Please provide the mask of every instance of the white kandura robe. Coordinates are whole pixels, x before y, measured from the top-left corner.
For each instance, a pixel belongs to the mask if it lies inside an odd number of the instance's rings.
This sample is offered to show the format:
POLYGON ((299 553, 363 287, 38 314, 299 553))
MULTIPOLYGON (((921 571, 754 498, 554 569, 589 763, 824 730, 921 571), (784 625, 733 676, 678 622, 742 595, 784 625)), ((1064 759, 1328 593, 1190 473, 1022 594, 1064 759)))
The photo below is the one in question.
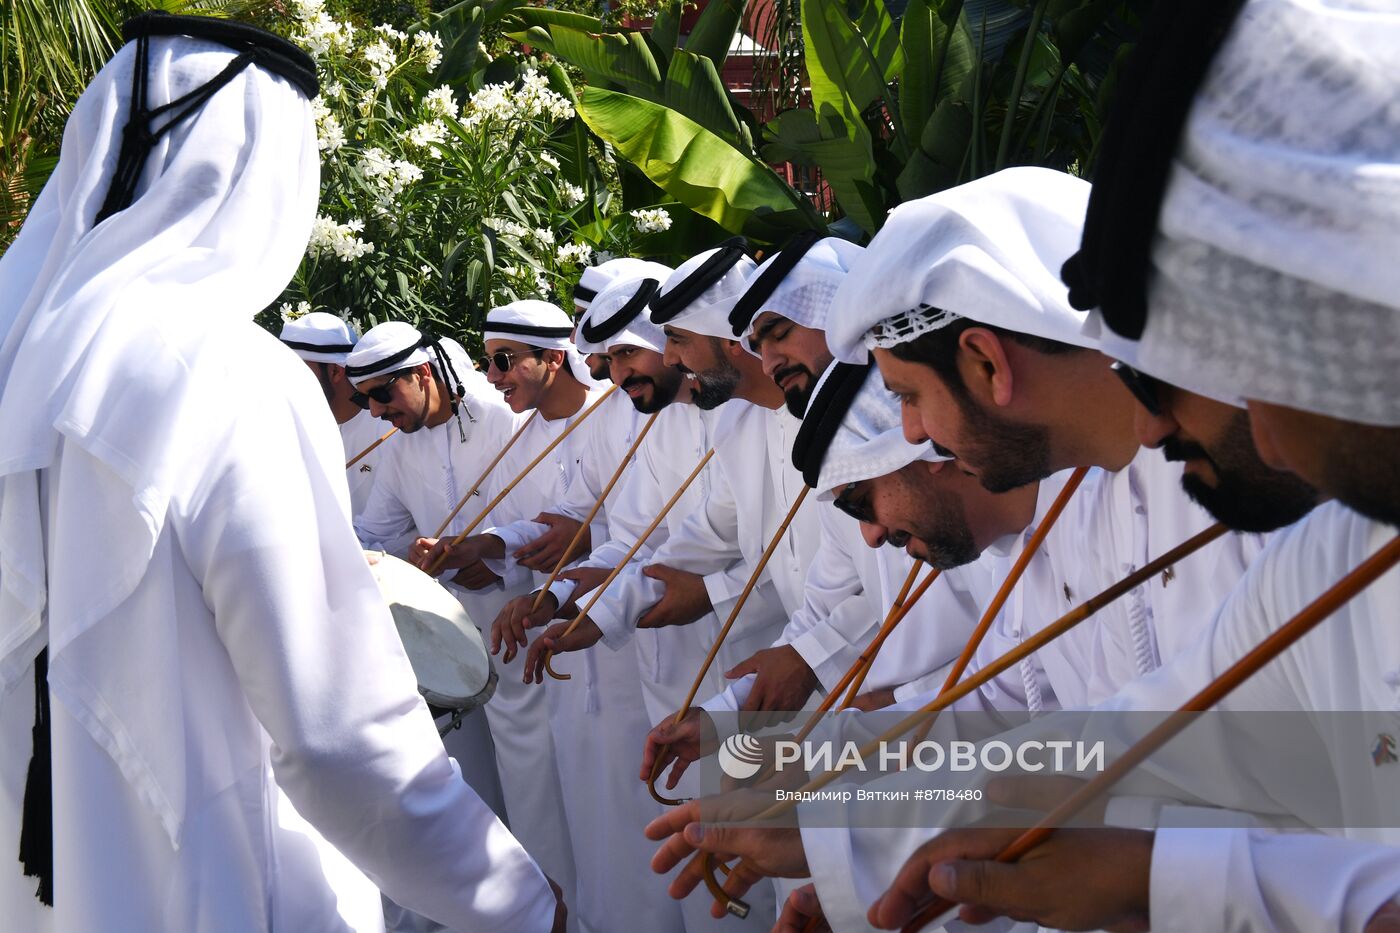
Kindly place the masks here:
MULTIPOLYGON (((680 530, 654 552, 649 562, 701 574, 716 617, 726 619, 802 486, 801 474, 791 466, 790 451, 800 422, 783 410, 770 410, 737 400, 726 403, 710 431, 715 452, 710 487, 702 508, 688 515, 680 530)), ((803 582, 819 541, 815 496, 808 496, 793 519, 715 662, 724 670, 773 642, 790 614, 802 606, 803 582)), ((639 618, 664 595, 664 587, 635 566, 619 576, 589 614, 602 631, 605 643, 619 645, 629 640, 639 618)))
MULTIPOLYGON (((573 675, 566 683, 550 679, 543 685, 522 685, 519 662, 502 668, 502 683, 529 694, 528 700, 546 704, 576 875, 577 896, 571 908, 580 928, 595 933, 632 928, 665 931, 681 927, 679 909, 659 884, 638 885, 638 877, 650 881, 649 861, 654 847, 642 836, 642 828, 661 811, 636 777, 636 766, 647 730, 635 652, 604 649, 559 657, 554 669, 573 675)), ((574 500, 583 503, 581 520, 606 484, 630 444, 636 413, 609 407, 620 391, 582 422, 495 510, 496 525, 489 531, 523 544, 536 514, 560 510, 557 504, 574 500)), ((519 461, 503 475, 513 475, 578 415, 550 422, 537 418, 505 459, 519 461)), ((547 574, 532 574, 509 560, 491 563, 494 568, 542 584, 547 574)), ((594 540, 606 539, 606 522, 594 519, 594 540)), ((599 398, 602 390, 591 391, 580 413, 599 398)))
MULTIPOLYGON (((1019 695, 1031 710, 1084 709, 1097 704, 1197 641, 1216 611, 1262 547, 1261 535, 1228 534, 1105 608, 1019 665, 951 707, 962 711, 1016 709, 1019 695)), ((968 671, 973 672, 1123 576, 1211 524, 1211 517, 1188 499, 1180 487, 1181 464, 1165 462, 1159 450, 1143 449, 1123 471, 1091 469, 1044 543, 968 671)), ((930 830, 834 829, 814 826, 804 830, 804 843, 824 908, 835 929, 863 929, 867 907, 885 888, 911 852, 932 834, 930 830)), ((898 691, 896 709, 915 709, 933 699, 943 682, 936 674, 917 683, 927 692, 898 691)), ((1062 472, 1042 482, 1037 504, 1038 523, 1067 476, 1062 472)), ((943 741, 984 736, 953 736, 954 718, 940 716, 930 737, 943 741)))
MULTIPOLYGON (((612 497, 608 515, 608 539, 595 548, 582 565, 607 568, 615 567, 693 470, 710 446, 710 426, 723 410, 702 411, 690 404, 676 403, 663 410, 638 449, 636 460, 612 497)), ((718 634, 721 622, 712 611, 692 625, 635 630, 633 641, 639 666, 642 697, 648 723, 655 724, 674 714, 684 700, 694 676, 718 634)), ((701 507, 711 484, 711 467, 703 470, 632 559, 642 565, 648 562, 653 551, 681 528, 687 515, 701 507)), ((716 920, 710 916, 708 901, 697 895, 679 902, 686 930, 693 933, 703 930, 767 930, 770 915, 763 905, 756 908, 745 921, 732 917, 716 920)), ((706 674, 701 697, 722 687, 724 665, 716 662, 706 674)), ((694 796, 696 771, 689 771, 672 795, 694 796)), ((558 580, 550 587, 562 605, 572 595, 573 584, 558 580)), ((633 773, 625 779, 635 782, 640 743, 622 757, 633 773)), ((641 881, 664 889, 665 880, 657 878, 641 881)), ((729 572, 747 575, 740 562, 729 572)), ((625 643, 617 653, 632 650, 625 643)), ((591 651, 612 651, 599 645, 591 651)))
MULTIPOLYGON (((350 490, 352 518, 358 519, 368 503, 380 463, 385 455, 387 446, 393 441, 392 436, 345 471, 350 490)), ((347 463, 379 440, 392 426, 375 418, 366 410, 358 411, 350 420, 339 425, 345 457, 347 463)))
MULTIPOLYGON (((807 575, 803 605, 791 617, 773 646, 791 645, 819 679, 822 693, 833 689, 877 633, 915 561, 904 550, 888 546, 872 548, 864 541, 858 521, 826 502, 817 508, 821 538, 807 575)), ((917 639, 906 636, 900 640, 916 644, 922 673, 941 668, 959 656, 976 621, 976 609, 965 604, 946 583, 935 584, 895 631, 918 632, 917 639)), ((756 677, 748 674, 705 702, 704 707, 713 711, 736 710, 746 701, 756 677)), ((894 684, 883 681, 884 667, 879 680, 866 679, 862 692, 894 684)), ((900 649, 887 641, 881 654, 900 649)))
MULTIPOLYGON (((459 776, 438 738, 387 610, 352 533, 335 425, 308 370, 256 325, 227 324, 143 361, 154 381, 163 366, 182 364, 225 374, 196 385, 230 385, 252 365, 267 376, 231 405, 222 395, 171 400, 167 412, 188 439, 149 563, 127 597, 93 621, 76 616, 87 568, 125 540, 140 540, 139 515, 128 507, 133 490, 73 440, 62 439, 55 462, 40 474, 48 574, 47 632, 54 650, 50 671, 54 780, 55 908, 41 908, 16 859, 0 860, 0 913, 14 930, 119 931, 382 930, 377 886, 396 900, 459 930, 549 930, 555 900, 537 866, 459 776)), ((0 767, 0 838, 13 853, 17 844, 34 703, 29 672, 0 701, 5 756, 0 767)), ((126 399, 152 393, 131 382, 126 399)), ((7 507, 0 520, 19 521, 23 513, 7 507)))

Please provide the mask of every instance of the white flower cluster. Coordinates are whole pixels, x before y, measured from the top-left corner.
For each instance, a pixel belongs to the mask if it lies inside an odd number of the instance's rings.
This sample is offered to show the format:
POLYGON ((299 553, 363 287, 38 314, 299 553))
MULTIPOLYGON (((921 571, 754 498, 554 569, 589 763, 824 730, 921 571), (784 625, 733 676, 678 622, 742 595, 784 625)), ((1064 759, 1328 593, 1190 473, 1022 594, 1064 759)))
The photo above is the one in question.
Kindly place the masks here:
POLYGON ((318 147, 322 152, 336 152, 346 144, 346 136, 343 128, 338 119, 325 102, 323 96, 317 96, 311 103, 317 131, 318 147))
POLYGON ((547 117, 557 122, 574 117, 574 109, 567 99, 550 89, 546 77, 530 68, 522 77, 518 87, 507 84, 488 85, 473 94, 466 107, 465 126, 472 127, 489 122, 509 122, 514 120, 547 117))
POLYGON ((332 18, 324 9, 324 0, 300 0, 294 4, 298 28, 293 38, 316 58, 324 57, 332 51, 344 51, 352 45, 355 29, 348 23, 342 23, 332 18))
POLYGON ((549 290, 548 279, 541 270, 529 265, 521 266, 501 266, 500 271, 514 287, 516 291, 539 296, 547 295, 549 290))
POLYGON ((382 213, 388 213, 394 201, 407 187, 423 178, 423 170, 409 161, 392 159, 389 154, 379 147, 372 147, 364 151, 357 166, 357 171, 364 180, 373 184, 377 192, 377 209, 382 213))
POLYGON ((423 104, 428 113, 440 118, 454 118, 458 116, 459 108, 451 88, 445 84, 425 94, 423 104))
POLYGON ((413 46, 415 53, 421 57, 428 72, 433 73, 441 62, 442 54, 442 39, 436 32, 425 32, 414 33, 413 40, 413 46))
POLYGON ((655 209, 639 209, 628 212, 634 221, 636 231, 641 234, 660 232, 670 229, 673 220, 665 209, 657 208, 655 209))
POLYGON ((439 157, 441 153, 438 146, 446 142, 448 131, 446 124, 440 118, 412 127, 404 136, 405 142, 410 146, 421 149, 427 149, 434 158, 439 157))
POLYGON ((280 315, 284 323, 291 322, 312 312, 312 307, 310 302, 303 300, 294 304, 287 302, 282 304, 279 308, 280 315))
POLYGON ((387 86, 389 73, 393 70, 397 62, 395 53, 385 40, 381 38, 365 48, 362 53, 365 60, 369 65, 376 88, 382 90, 387 86))
POLYGON ((492 218, 485 222, 486 226, 493 230, 500 236, 522 241, 527 240, 531 232, 528 227, 508 219, 492 218))
POLYGON ((588 243, 571 243, 560 246, 556 253, 557 261, 561 263, 575 263, 579 265, 588 265, 592 257, 593 249, 588 243))
POLYGON ((561 203, 565 208, 571 208, 583 202, 585 198, 585 192, 581 187, 565 182, 559 187, 559 195, 561 203))
POLYGON ((364 221, 357 219, 353 219, 343 224, 338 223, 332 218, 319 214, 314 222, 307 252, 314 260, 331 251, 340 260, 348 262, 374 252, 375 248, 373 243, 362 240, 357 236, 364 230, 364 221))
POLYGON ((545 151, 540 154, 540 161, 554 171, 560 170, 560 164, 557 158, 549 152, 545 151))

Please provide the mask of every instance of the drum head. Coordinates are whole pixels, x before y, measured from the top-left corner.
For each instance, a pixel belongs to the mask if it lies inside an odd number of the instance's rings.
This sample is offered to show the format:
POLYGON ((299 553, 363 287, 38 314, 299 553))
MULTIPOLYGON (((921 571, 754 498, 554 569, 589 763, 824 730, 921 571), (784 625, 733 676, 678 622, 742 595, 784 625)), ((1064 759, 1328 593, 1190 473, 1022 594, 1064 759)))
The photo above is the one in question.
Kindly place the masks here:
POLYGON ((432 578, 405 561, 385 554, 371 568, 390 607, 401 639, 417 679, 420 692, 430 705, 449 710, 471 709, 486 703, 495 691, 496 675, 480 633, 458 600, 432 578))

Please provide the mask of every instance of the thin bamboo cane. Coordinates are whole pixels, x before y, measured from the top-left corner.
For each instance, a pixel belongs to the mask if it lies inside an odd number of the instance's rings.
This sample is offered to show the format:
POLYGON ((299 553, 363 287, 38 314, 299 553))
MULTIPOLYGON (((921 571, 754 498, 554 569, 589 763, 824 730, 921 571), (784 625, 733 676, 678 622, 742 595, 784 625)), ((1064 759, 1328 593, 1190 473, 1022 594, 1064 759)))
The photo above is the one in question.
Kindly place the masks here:
POLYGON ((383 443, 391 436, 398 431, 398 428, 392 428, 376 440, 346 463, 346 469, 348 470, 383 443))
MULTIPOLYGON (((704 456, 637 540, 603 581, 592 593, 588 601, 560 636, 561 639, 568 636, 577 628, 609 586, 626 567, 636 553, 659 525, 713 456, 714 452, 713 447, 704 456)), ((550 674, 560 680, 569 680, 571 675, 554 673, 551 669, 550 674)), ((549 671, 549 662, 554 652, 547 652, 545 656, 545 666, 549 671)))
POLYGON ((439 526, 432 537, 441 538, 451 522, 474 494, 502 459, 537 416, 539 412, 536 408, 513 434, 480 475, 439 526))
MULTIPOLYGON (((1013 863, 1049 838, 1057 826, 1070 820, 1187 727, 1198 713, 1210 709, 1384 574, 1400 562, 1400 537, 1396 537, 1342 578, 1284 625, 1278 628, 1090 780, 1052 810, 1033 827, 1022 833, 997 856, 996 862, 1013 863)), ((958 906, 936 897, 919 910, 914 918, 902 928, 903 933, 913 933, 936 921, 946 923, 958 906)))
MULTIPOLYGON (((909 573, 881 628, 842 680, 849 678, 849 686, 839 708, 844 709, 850 708, 858 696, 879 652, 894 630, 913 607, 906 611, 905 606, 912 585, 923 564, 923 560, 916 560, 909 573)), ((930 572, 928 585, 941 573, 937 568, 930 572)), ((839 684, 833 695, 842 688, 839 684)), ((920 597, 926 588, 920 589, 920 597)), ((919 601, 917 596, 913 602, 919 601)))
MULTIPOLYGON (((449 543, 449 548, 460 544, 475 530, 495 506, 499 504, 535 467, 596 410, 618 388, 614 385, 608 389, 591 405, 571 423, 506 485, 491 502, 486 505, 472 522, 449 543)), ((435 576, 447 558, 448 550, 444 550, 428 570, 429 576, 435 576)))

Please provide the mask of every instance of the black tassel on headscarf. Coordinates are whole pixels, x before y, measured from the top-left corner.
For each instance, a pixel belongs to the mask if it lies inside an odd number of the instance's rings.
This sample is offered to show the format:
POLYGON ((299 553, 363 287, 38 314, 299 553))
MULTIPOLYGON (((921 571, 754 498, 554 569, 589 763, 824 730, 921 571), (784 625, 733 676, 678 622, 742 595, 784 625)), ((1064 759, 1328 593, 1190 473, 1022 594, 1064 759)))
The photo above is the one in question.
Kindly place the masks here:
POLYGON ((26 781, 19 855, 25 876, 38 878, 37 897, 46 905, 53 906, 53 841, 52 776, 50 730, 50 708, 47 675, 47 647, 35 659, 35 720, 32 730, 33 748, 26 781))
POLYGON ((1080 249, 1064 265, 1061 278, 1069 287, 1069 304, 1081 310, 1099 308, 1109 328, 1128 339, 1140 339, 1145 327, 1151 255, 1159 214, 1174 160, 1194 98, 1245 0, 1173 0, 1156 4, 1138 44, 1123 67, 1119 85, 1100 144, 1080 249))

